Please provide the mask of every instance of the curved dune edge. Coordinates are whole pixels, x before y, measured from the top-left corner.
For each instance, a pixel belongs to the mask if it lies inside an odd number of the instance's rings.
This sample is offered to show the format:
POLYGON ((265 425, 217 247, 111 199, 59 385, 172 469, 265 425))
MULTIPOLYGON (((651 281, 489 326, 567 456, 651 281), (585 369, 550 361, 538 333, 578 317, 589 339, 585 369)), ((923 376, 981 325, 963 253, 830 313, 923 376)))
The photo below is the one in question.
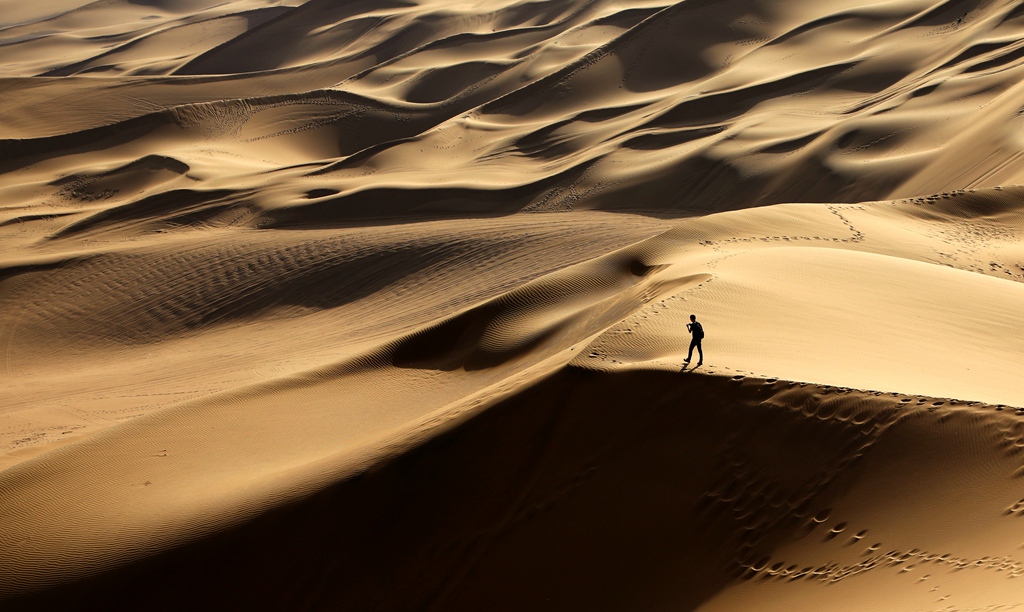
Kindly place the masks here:
MULTIPOLYGON (((570 362, 592 373, 608 371, 613 382, 636 371, 669 370, 673 381, 726 379, 757 365, 812 374, 823 359, 807 338, 817 338, 830 353, 859 360, 878 348, 859 328, 881 304, 914 344, 908 358, 843 366, 836 383, 865 376, 875 389, 892 389, 898 385, 951 389, 953 397, 977 400, 976 391, 1022 406, 1019 380, 1008 378, 1006 355, 1019 353, 1020 336, 1003 332, 1014 325, 1024 296, 1020 285, 995 268, 982 275, 965 271, 990 257, 1013 257, 1021 217, 1018 191, 955 194, 929 201, 885 202, 844 206, 786 205, 685 220, 667 232, 611 253, 545 275, 363 353, 310 370, 165 408, 24 461, 0 473, 0 539, 7 554, 0 557, 0 592, 7 596, 50 590, 94 576, 139 572, 153 555, 177 555, 278 510, 347 481, 351 475, 433 435, 435 427, 453 425, 451 410, 495 404, 496 396, 516 395, 530 380, 561 378, 560 368, 570 362), (981 377, 921 371, 921 359, 946 345, 940 326, 964 311, 963 296, 946 295, 950 286, 965 288, 980 309, 971 319, 971 332, 985 350, 978 355, 981 377), (683 321, 691 310, 698 310, 718 340, 707 342, 715 356, 705 368, 678 373, 686 342, 683 321), (754 341, 775 303, 804 327, 804 339, 767 362, 760 361, 777 342, 754 341), (1007 236, 961 253, 955 261, 962 269, 929 261, 956 234, 969 246, 977 228, 989 227, 999 219, 1007 236), (827 305, 807 299, 779 301, 814 286, 827 305), (765 277, 780 268, 797 281, 795 287, 765 277), (852 330, 843 326, 843 316, 856 323, 852 330), (705 371, 729 376, 700 376, 705 371)), ((649 401, 627 391, 608 389, 608 402, 624 412, 681 397, 679 389, 657 384, 649 401)), ((816 399, 786 396, 777 402, 797 412, 816 399)), ((780 431, 778 440, 766 435, 757 445, 789 444, 790 434, 780 431)), ((754 573, 766 568, 743 555, 734 560, 754 573)), ((570 409, 568 400, 551 400, 553 413, 570 409)), ((706 435, 722 444, 733 444, 719 431, 706 435)), ((872 428, 888 428, 889 421, 875 415, 872 428)), ((715 446, 707 455, 718 458, 723 451, 715 446)), ((713 392, 701 401, 720 402, 713 392)), ((920 436, 941 435, 927 428, 920 436)))
MULTIPOLYGON (((588 595, 570 581, 556 587, 532 574, 514 609, 535 589, 553 588, 552 601, 614 606, 661 597, 684 606, 724 606, 756 595, 747 584, 806 576, 831 583, 916 557, 959 569, 973 564, 1015 574, 1014 552, 1003 548, 1013 532, 994 522, 973 535, 967 551, 1001 551, 997 554, 928 553, 964 543, 937 538, 945 529, 885 522, 898 505, 880 513, 869 510, 874 501, 859 500, 824 541, 838 539, 855 520, 879 523, 914 545, 851 556, 861 530, 845 551, 806 549, 785 543, 806 515, 805 501, 822 494, 855 499, 858 489, 835 484, 856 476, 858 487, 877 487, 871 499, 898 497, 899 479, 859 472, 877 435, 934 411, 947 416, 896 447, 946 447, 977 438, 962 466, 912 476, 940 481, 921 491, 928 503, 912 512, 934 514, 940 526, 962 515, 973 524, 988 523, 985 512, 1016 508, 992 479, 1016 472, 1016 420, 1004 406, 963 401, 979 390, 1022 406, 1020 387, 1004 380, 1021 338, 1004 334, 1024 301, 1020 284, 994 268, 984 275, 928 261, 950 228, 971 236, 997 218, 1010 227, 1021 221, 1019 192, 956 193, 937 200, 826 207, 790 205, 692 219, 638 244, 546 275, 366 352, 299 374, 168 407, 29 459, 0 474, 3 550, 0 584, 4 597, 31 601, 111 597, 104 584, 153 586, 147 567, 183 573, 196 595, 167 594, 181 605, 210 606, 236 589, 220 568, 212 581, 194 555, 208 556, 208 547, 244 547, 247 560, 255 543, 220 543, 306 505, 394 462, 401 464, 445 437, 442 432, 477 414, 546 406, 550 419, 599 404, 622 420, 651 409, 656 432, 677 401, 686 415, 730 413, 730 419, 759 422, 779 410, 801 414, 799 425, 771 425, 744 434, 711 429, 690 443, 701 427, 725 427, 726 423, 687 425, 661 441, 641 441, 633 451, 647 457, 668 440, 690 448, 688 472, 704 473, 729 452, 770 454, 782 474, 760 481, 762 458, 728 477, 739 483, 755 479, 748 497, 705 483, 676 498, 638 464, 612 470, 667 504, 657 512, 697 513, 682 521, 701 546, 681 538, 651 562, 628 557, 653 574, 615 581, 622 594, 588 595), (890 321, 915 344, 903 359, 846 364, 838 379, 881 383, 867 388, 949 388, 957 401, 760 379, 774 399, 730 394, 742 365, 779 343, 754 341, 767 308, 775 304, 800 324, 803 340, 768 359, 770 367, 814 375, 814 338, 834 356, 869 354, 878 347, 858 330, 882 304, 890 321), (963 378, 921 367, 921 359, 947 342, 935 326, 966 307, 944 287, 949 281, 982 308, 970 321, 986 376, 963 378), (697 309, 715 335, 709 365, 680 373, 686 314, 697 309), (987 485, 983 508, 964 504, 935 510, 949 487, 976 480, 987 485), (816 319, 814 300, 783 300, 810 286, 847 308, 851 331, 835 313, 816 319), (697 510, 720 495, 742 522, 714 531, 697 510), (658 581, 672 567, 686 569, 695 580, 679 592, 658 581), (821 442, 842 456, 807 461, 821 442), (967 423, 947 440, 944 422, 967 423), (999 535, 992 548, 976 548, 991 532, 999 535), (744 570, 760 581, 730 584, 744 570), (838 440, 831 439, 830 427, 853 428, 838 440), (830 404, 829 393, 844 397, 842 410, 830 404), (767 564, 763 559, 779 555, 796 561, 767 564), (748 511, 769 504, 768 518, 748 511), (782 267, 787 273, 777 281, 767 276, 782 267), (574 391, 590 398, 575 407, 574 391), (839 467, 820 474, 827 460, 839 467), (746 348, 730 355, 733 341, 746 348), (787 288, 785 278, 804 278, 787 288)), ((317 583, 307 597, 372 609, 380 601, 471 610, 503 590, 497 578, 461 581, 493 542, 460 551, 448 569, 402 595, 362 594, 317 583)), ((622 507, 613 518, 595 516, 617 548, 561 560, 560 568, 583 563, 578 579, 592 581, 635 545, 605 522, 634 521, 622 507)), ((516 435, 522 469, 534 474, 549 461, 529 449, 545 433, 525 427, 516 435)), ((983 257, 1014 246, 997 240, 958 257, 957 264, 968 269, 983 257)), ((548 531, 554 542, 592 519, 564 519, 548 531)), ((628 443, 630 427, 648 427, 607 426, 625 438, 586 450, 590 456, 628 443)), ((434 487, 402 475, 401 482, 433 505, 434 487)), ((466 455, 467 469, 497 474, 508 468, 466 455)), ((573 547, 539 540, 523 544, 520 555, 573 547)), ((889 450, 881 473, 907 461, 901 450, 889 450)), ((383 497, 350 498, 360 507, 393 500, 398 488, 383 497)), ((472 502, 490 508, 489 494, 470 487, 472 502)), ((351 536, 332 524, 330 538, 338 548, 351 536)), ((408 570, 431 573, 434 561, 419 559, 408 570)), ((386 524, 356 529, 385 538, 386 524)), ((614 501, 609 490, 604 505, 627 504, 632 492, 614 501)), ((418 554, 418 544, 380 558, 418 554)), ((985 579, 954 587, 966 595, 985 579)), ((567 517, 589 517, 590 510, 574 507, 567 517)), ((602 539, 594 532, 579 536, 594 546, 602 539)), ((501 499, 523 490, 517 486, 495 493, 501 499)), ((289 584, 281 584, 285 598, 299 597, 289 584)), ((532 571, 533 562, 498 574, 532 571)), ((333 568, 348 563, 336 547, 333 568)), ((268 551, 288 550, 288 545, 274 541, 268 551)), ((990 597, 1008 593, 996 582, 990 597)), ((430 520, 451 520, 431 509, 430 520)), ((296 561, 297 574, 312 571, 296 561)), ((596 426, 577 421, 584 433, 596 426)))
POLYGON ((1016 517, 1024 505, 1011 485, 1022 470, 1021 415, 984 404, 759 379, 637 370, 602 371, 569 366, 485 403, 455 406, 426 427, 409 427, 384 460, 352 463, 316 493, 128 567, 31 597, 6 602, 13 610, 42 605, 126 605, 144 596, 158 609, 212 609, 229 604, 300 608, 498 610, 639 607, 646 609, 786 609, 793 601, 819 603, 838 610, 921 607, 935 601, 993 605, 1015 603, 1024 566, 1018 551, 1024 528, 1016 517))
POLYGON ((656 268, 644 264, 644 243, 554 272, 360 356, 326 367, 168 407, 23 462, 0 473, 0 541, 8 545, 0 559, 0 594, 12 594, 44 587, 132 561, 189 539, 200 537, 316 489, 350 469, 350 456, 387 441, 395 430, 476 391, 504 385, 532 371, 545 372, 571 359, 575 350, 647 301, 696 285, 709 277, 705 274, 659 277, 656 268))
POLYGON ((233 193, 223 205, 234 213, 250 212, 247 222, 292 227, 313 222, 337 224, 531 210, 605 210, 667 215, 700 214, 785 202, 858 202, 1022 183, 1018 139, 1023 21, 1017 3, 1005 0, 970 7, 943 1, 755 4, 657 1, 625 6, 609 1, 564 0, 558 6, 499 2, 486 16, 434 2, 396 3, 268 2, 218 2, 73 5, 27 11, 33 18, 1 28, 4 54, 1 169, 11 174, 0 192, 12 214, 88 216, 105 208, 151 203, 149 198, 180 190, 233 193), (170 158, 190 168, 189 173, 140 190, 132 179, 95 189, 64 189, 57 183, 70 177, 96 177, 151 156, 170 158))
POLYGON ((642 0, 448 2, 444 0, 10 0, 0 12, 0 550, 0 609, 765 610, 948 610, 1024 608, 1022 523, 1024 240, 1024 8, 1018 0, 642 0), (682 367, 691 312, 708 330, 705 364, 682 367))

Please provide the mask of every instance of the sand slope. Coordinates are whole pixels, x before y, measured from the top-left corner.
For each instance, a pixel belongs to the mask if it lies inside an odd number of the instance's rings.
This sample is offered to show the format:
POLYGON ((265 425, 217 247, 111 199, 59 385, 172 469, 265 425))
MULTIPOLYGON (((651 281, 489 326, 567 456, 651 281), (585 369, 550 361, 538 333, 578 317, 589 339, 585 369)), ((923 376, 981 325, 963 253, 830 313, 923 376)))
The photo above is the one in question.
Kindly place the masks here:
POLYGON ((1019 187, 1023 13, 1014 2, 781 2, 723 1, 393 2, 160 0, 143 2, 0 3, 0 600, 5 609, 149 609, 570 610, 1006 610, 1024 604, 1020 475, 1024 404, 1024 188, 1019 187), (688 315, 698 313, 708 332, 706 363, 684 368, 688 315))

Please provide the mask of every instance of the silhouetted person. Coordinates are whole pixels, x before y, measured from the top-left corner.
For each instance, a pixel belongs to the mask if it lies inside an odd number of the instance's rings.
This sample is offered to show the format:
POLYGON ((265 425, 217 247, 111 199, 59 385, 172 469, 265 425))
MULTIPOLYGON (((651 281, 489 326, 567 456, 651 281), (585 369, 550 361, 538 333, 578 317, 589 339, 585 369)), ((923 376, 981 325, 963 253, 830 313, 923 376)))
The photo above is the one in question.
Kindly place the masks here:
POLYGON ((703 361, 703 354, 701 342, 704 337, 704 332, 700 323, 696 321, 696 316, 691 313, 690 318, 691 322, 687 324, 687 329, 692 335, 692 339, 689 347, 689 351, 684 363, 690 363, 693 351, 696 346, 699 356, 699 360, 697 365, 701 365, 703 361))

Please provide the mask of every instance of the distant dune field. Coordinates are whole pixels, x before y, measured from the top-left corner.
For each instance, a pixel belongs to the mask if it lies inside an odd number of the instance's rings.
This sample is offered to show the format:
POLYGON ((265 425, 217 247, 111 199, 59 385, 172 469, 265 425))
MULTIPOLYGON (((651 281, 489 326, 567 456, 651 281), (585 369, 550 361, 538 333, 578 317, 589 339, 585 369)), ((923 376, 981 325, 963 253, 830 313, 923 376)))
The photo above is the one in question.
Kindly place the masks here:
POLYGON ((1024 5, 1006 0, 682 0, 508 0, 457 2, 434 0, 0 0, 0 610, 865 611, 955 611, 1024 609, 1024 5), (691 313, 706 329, 704 363, 686 363, 691 313))

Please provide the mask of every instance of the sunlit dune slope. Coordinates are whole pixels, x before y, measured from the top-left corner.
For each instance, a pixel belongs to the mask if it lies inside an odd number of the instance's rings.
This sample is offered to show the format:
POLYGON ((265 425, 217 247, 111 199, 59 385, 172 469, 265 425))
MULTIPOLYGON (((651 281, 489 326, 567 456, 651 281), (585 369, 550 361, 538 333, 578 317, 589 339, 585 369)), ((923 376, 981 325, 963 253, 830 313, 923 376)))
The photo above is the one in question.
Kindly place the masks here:
POLYGON ((705 270, 713 276, 700 291, 685 293, 622 322, 600 347, 625 363, 661 362, 671 368, 684 357, 689 340, 685 327, 690 312, 706 313, 704 327, 714 330, 715 362, 740 372, 872 389, 925 393, 1021 406, 1024 402, 1024 378, 1017 375, 1024 352, 1024 334, 1019 333, 1018 317, 1024 295, 1023 193, 1018 190, 965 193, 927 199, 845 205, 788 205, 709 216, 684 222, 657 240, 687 246, 663 256, 666 262, 705 270))
POLYGON ((45 444, 101 429, 186 399, 302 373, 374 350, 401 336, 499 297, 527 282, 613 250, 658 231, 659 225, 638 217, 597 217, 593 214, 555 219, 538 216, 334 230, 234 232, 213 228, 157 241, 129 242, 95 253, 85 237, 80 251, 55 254, 27 253, 8 269, 1 294, 7 371, 18 375, 4 380, 3 451, 7 465, 45 444))
POLYGON ((1024 9, 1010 1, 513 1, 161 0, 102 2, 0 3, 0 607, 5 609, 613 610, 1003 610, 1021 606, 1024 418, 1024 198, 1021 133, 1024 9), (707 329, 704 362, 685 364, 692 313, 707 329))
MULTIPOLYGON (((73 175, 87 180, 151 155, 167 156, 191 168, 184 178, 161 189, 186 188, 234 208, 258 207, 272 223, 402 216, 416 212, 454 214, 583 208, 705 212, 792 201, 854 202, 1008 184, 1018 181, 1020 36, 1024 18, 1015 3, 754 3, 745 1, 621 4, 613 2, 512 3, 501 5, 397 4, 312 2, 295 7, 259 4, 271 17, 186 63, 205 74, 124 78, 31 79, 39 71, 17 60, 6 63, 3 162, 18 189, 4 189, 5 201, 33 213, 74 210, 77 217, 149 195, 129 189, 108 189, 88 206, 64 199, 57 183, 73 175)), ((121 12, 149 6, 93 4, 47 21, 1 29, 7 50, 27 36, 41 45, 86 35, 93 12, 130 26, 121 12)), ((154 11, 177 21, 247 14, 259 3, 227 3, 212 9, 198 3, 154 11)), ((161 46, 154 43, 153 62, 167 61, 161 46)))
MULTIPOLYGON (((677 381, 674 395, 706 371, 716 382, 743 372, 925 395, 1024 405, 1024 390, 1006 360, 1021 352, 1019 335, 1008 333, 1023 300, 1018 279, 989 262, 988 275, 935 264, 951 242, 947 237, 983 235, 997 221, 1010 234, 1021 231, 1020 195, 1015 191, 963 193, 936 200, 831 207, 798 204, 723 214, 678 223, 672 230, 599 258, 548 274, 400 337, 379 339, 351 357, 180 404, 133 408, 146 415, 28 460, 2 473, 9 511, 4 532, 33 534, 4 558, 7 594, 29 591, 113 569, 198 538, 206 539, 284 502, 300 503, 301 498, 337 483, 398 451, 452 426, 500 398, 517 397, 536 381, 554 375, 570 361, 588 369, 609 372, 664 371, 677 381), (705 368, 679 374, 685 341, 682 324, 691 309, 709 313, 703 319, 714 339, 705 368), (962 304, 970 296, 984 308, 971 315, 968 343, 952 342, 969 353, 969 360, 940 360, 933 357, 956 337, 962 304), (856 332, 857 326, 884 320, 891 344, 887 354, 877 335, 856 332), (789 290, 773 270, 797 270, 802 287, 789 290), (818 301, 794 295, 798 289, 817 289, 818 301), (46 514, 25 511, 36 506, 50 508, 46 514), (949 297, 951 286, 965 293, 949 297)), ((279 336, 297 316, 308 325, 324 316, 263 305, 246 293, 203 323, 198 315, 173 320, 198 320, 193 332, 176 331, 178 350, 196 350, 238 336, 279 336), (267 329, 239 328, 228 312, 250 317, 261 313, 267 329)), ((983 265, 985 260, 1004 260, 1020 253, 1017 244, 995 238, 954 260, 964 269, 983 265)), ((734 403, 727 395, 695 395, 684 402, 689 411, 717 411, 734 403)), ((141 310, 130 318, 115 317, 142 330, 155 331, 150 317, 160 311, 141 310)), ((717 580, 729 582, 728 568, 750 562, 744 548, 722 562, 717 580)), ((97 345, 88 356, 112 363, 131 354, 97 345)), ((421 300, 438 299, 428 281, 412 284, 421 300)), ((386 291, 362 298, 367 305, 389 297, 386 291)), ((140 350, 161 340, 135 338, 140 350)), ((132 342, 131 326, 120 329, 123 342, 132 342)), ((646 406, 639 398, 626 399, 624 406, 646 406)), ((179 307, 208 308, 206 299, 179 307)), ((567 587, 560 597, 583 596, 567 587)), ((54 380, 89 380, 49 374, 54 380)), ((998 445, 975 452, 1001 453, 998 445)))

